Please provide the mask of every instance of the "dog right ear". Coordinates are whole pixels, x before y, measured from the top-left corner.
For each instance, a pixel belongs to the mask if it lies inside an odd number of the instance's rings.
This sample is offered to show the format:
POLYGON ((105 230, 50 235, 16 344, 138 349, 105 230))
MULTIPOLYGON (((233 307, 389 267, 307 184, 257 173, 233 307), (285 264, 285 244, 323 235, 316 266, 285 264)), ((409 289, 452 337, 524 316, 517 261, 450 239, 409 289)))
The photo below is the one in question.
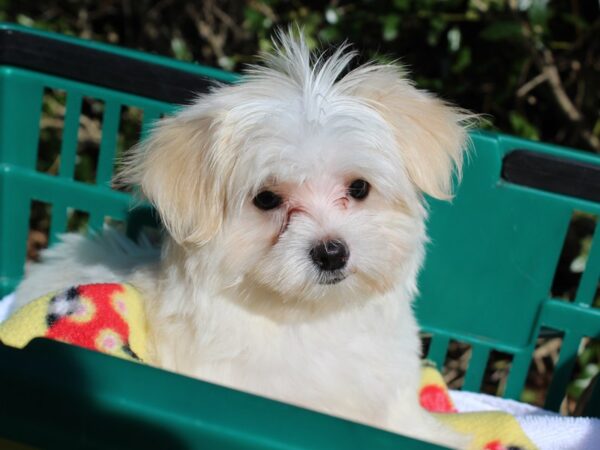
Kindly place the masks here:
POLYGON ((215 236, 223 222, 226 199, 225 184, 232 169, 233 163, 214 135, 214 118, 206 114, 193 115, 188 112, 159 120, 146 139, 136 145, 124 159, 123 169, 117 178, 118 183, 139 185, 143 193, 156 208, 166 229, 179 244, 203 245, 215 236))

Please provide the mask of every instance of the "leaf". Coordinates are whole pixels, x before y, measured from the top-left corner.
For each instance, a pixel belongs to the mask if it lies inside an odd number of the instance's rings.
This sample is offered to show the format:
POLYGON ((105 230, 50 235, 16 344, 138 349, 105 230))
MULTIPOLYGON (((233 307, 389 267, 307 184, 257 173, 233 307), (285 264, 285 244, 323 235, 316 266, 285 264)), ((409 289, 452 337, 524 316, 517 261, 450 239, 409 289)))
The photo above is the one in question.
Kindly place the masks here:
POLYGON ((571 272, 578 273, 583 273, 585 270, 587 262, 591 248, 592 242, 592 236, 587 236, 581 240, 581 249, 580 253, 572 262, 570 266, 571 272))
POLYGON ((393 0, 393 4, 396 9, 400 11, 408 11, 410 8, 410 0, 393 0))
POLYGON ((383 28, 382 32, 383 36, 383 40, 388 42, 394 40, 398 36, 398 32, 400 20, 400 16, 393 14, 383 17, 383 28))
POLYGON ((447 35, 448 43, 449 47, 452 52, 456 52, 460 49, 461 43, 461 33, 460 29, 456 26, 454 26, 448 31, 447 35))
POLYGON ((456 58, 452 67, 452 71, 455 73, 461 73, 470 66, 472 60, 471 55, 471 49, 468 47, 464 47, 459 50, 456 56, 456 58))
POLYGON ((525 403, 528 403, 532 404, 536 403, 537 399, 537 394, 534 390, 525 388, 522 393, 520 400, 525 403))
POLYGON ((600 137, 600 118, 598 119, 597 119, 592 131, 594 135, 600 137))
POLYGON ((218 63, 220 67, 226 70, 231 71, 235 66, 235 60, 232 58, 227 56, 223 56, 219 58, 218 59, 218 63))
POLYGON ((429 25, 429 29, 427 37, 427 41, 430 46, 435 46, 438 44, 441 34, 446 27, 447 23, 443 18, 436 16, 431 18, 429 25))
POLYGON ((582 32, 590 28, 590 24, 581 16, 573 14, 565 13, 561 15, 561 16, 564 21, 569 24, 575 26, 573 27, 579 28, 582 32))
POLYGON ((522 33, 520 25, 516 22, 510 21, 497 21, 486 27, 480 32, 480 38, 493 42, 505 40, 514 40, 522 38, 522 33))
POLYGON ((185 41, 179 37, 174 37, 171 41, 171 48, 174 56, 177 59, 185 61, 192 61, 193 59, 192 53, 189 50, 185 41))
POLYGON ((327 27, 319 31, 319 38, 324 42, 333 42, 341 40, 341 36, 340 32, 337 28, 333 27, 327 27))
POLYGON ((245 23, 246 27, 256 31, 258 30, 262 30, 265 17, 262 13, 251 7, 247 7, 244 11, 245 23))
POLYGON ((338 23, 339 21, 339 15, 337 10, 333 8, 328 8, 325 13, 325 18, 328 23, 333 25, 338 23))
POLYGON ((519 113, 515 111, 511 111, 509 114, 509 120, 511 124, 513 131, 517 134, 528 139, 539 140, 539 132, 537 128, 525 117, 519 113))
POLYGON ((547 6, 548 4, 548 0, 532 0, 530 8, 528 10, 528 16, 531 22, 534 27, 538 27, 545 31, 547 30, 547 26, 548 20, 550 16, 550 11, 547 6))
POLYGON ((33 27, 35 26, 35 22, 32 18, 28 16, 23 14, 19 14, 18 16, 17 14, 17 23, 24 26, 33 27))

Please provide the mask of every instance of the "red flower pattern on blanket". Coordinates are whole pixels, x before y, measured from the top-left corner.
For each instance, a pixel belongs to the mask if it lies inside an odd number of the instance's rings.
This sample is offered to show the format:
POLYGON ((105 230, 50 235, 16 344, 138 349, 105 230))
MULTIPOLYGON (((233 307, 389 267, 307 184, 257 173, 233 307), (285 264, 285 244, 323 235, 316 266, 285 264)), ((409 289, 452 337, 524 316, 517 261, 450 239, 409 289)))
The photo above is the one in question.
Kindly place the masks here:
POLYGON ((109 353, 119 349, 136 359, 138 359, 129 346, 129 326, 124 317, 125 309, 125 303, 119 299, 118 294, 124 291, 123 286, 119 284, 97 284, 93 285, 84 285, 73 287, 54 296, 50 301, 46 320, 48 327, 45 337, 80 346, 89 349, 109 353))

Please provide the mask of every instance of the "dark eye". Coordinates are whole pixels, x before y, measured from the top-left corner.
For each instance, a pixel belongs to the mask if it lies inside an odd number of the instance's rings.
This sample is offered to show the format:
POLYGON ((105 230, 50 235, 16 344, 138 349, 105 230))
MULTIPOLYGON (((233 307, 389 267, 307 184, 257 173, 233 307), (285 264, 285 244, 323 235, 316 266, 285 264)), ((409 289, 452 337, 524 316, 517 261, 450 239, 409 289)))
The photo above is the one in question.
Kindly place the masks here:
POLYGON ((350 196, 358 200, 363 199, 367 197, 369 193, 370 187, 369 183, 366 181, 361 179, 357 179, 350 184, 348 192, 350 196))
POLYGON ((282 198, 273 192, 271 191, 263 191, 254 197, 253 202, 256 207, 262 210, 270 210, 278 207, 282 202, 282 198))

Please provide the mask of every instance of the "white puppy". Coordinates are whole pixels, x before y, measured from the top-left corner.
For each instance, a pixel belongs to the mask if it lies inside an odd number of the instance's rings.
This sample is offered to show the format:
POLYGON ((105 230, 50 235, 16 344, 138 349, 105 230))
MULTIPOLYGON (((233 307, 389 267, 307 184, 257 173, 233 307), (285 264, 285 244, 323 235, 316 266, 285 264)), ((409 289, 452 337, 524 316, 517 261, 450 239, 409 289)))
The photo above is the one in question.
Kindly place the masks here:
POLYGON ((139 185, 158 211, 168 234, 159 263, 140 265, 138 253, 106 247, 115 237, 92 240, 72 237, 45 254, 46 263, 32 270, 18 292, 20 304, 47 290, 85 282, 129 281, 145 294, 154 363, 166 369, 454 447, 465 446, 465 439, 445 429, 419 406, 420 342, 411 303, 417 291, 416 278, 424 256, 426 208, 423 193, 442 199, 450 198, 453 172, 459 174, 466 140, 465 121, 469 116, 413 86, 398 66, 370 64, 342 74, 355 55, 342 47, 329 57, 312 55, 303 39, 281 34, 273 55, 266 57, 264 66, 251 68, 241 83, 218 87, 172 117, 161 120, 147 139, 134 149, 126 161, 123 179, 139 185))

